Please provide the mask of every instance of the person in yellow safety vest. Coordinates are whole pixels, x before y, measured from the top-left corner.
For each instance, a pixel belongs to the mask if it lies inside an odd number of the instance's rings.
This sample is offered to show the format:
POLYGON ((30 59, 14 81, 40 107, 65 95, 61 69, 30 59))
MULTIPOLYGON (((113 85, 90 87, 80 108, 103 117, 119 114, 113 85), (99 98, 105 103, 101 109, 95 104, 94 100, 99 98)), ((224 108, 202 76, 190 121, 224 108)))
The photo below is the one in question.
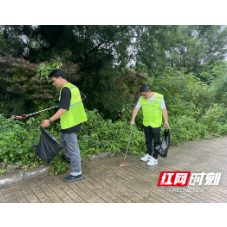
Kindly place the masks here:
POLYGON ((143 117, 143 121, 145 137, 146 141, 147 153, 143 158, 140 159, 143 161, 150 161, 146 164, 148 165, 157 165, 158 163, 158 152, 155 148, 158 145, 160 145, 160 135, 162 120, 162 115, 163 115, 165 123, 165 128, 168 129, 169 127, 168 119, 168 115, 163 95, 159 94, 155 92, 151 92, 151 86, 146 84, 146 85, 141 86, 140 91, 142 95, 139 99, 135 108, 134 108, 131 120, 131 125, 135 124, 135 118, 140 108, 142 107, 143 117), (152 154, 152 139, 154 140, 154 151, 152 156, 152 154))
POLYGON ((70 182, 83 179, 81 168, 81 161, 80 150, 77 141, 77 134, 81 128, 81 123, 87 121, 86 113, 83 105, 82 100, 86 98, 85 94, 79 91, 79 89, 74 85, 70 83, 66 80, 66 73, 59 69, 57 69, 52 72, 49 75, 53 82, 54 86, 60 89, 60 93, 58 110, 53 116, 48 119, 43 120, 42 128, 48 127, 51 123, 60 118, 61 130, 61 142, 65 156, 64 159, 69 162, 70 162, 71 172, 69 176, 64 178, 64 182, 70 182))

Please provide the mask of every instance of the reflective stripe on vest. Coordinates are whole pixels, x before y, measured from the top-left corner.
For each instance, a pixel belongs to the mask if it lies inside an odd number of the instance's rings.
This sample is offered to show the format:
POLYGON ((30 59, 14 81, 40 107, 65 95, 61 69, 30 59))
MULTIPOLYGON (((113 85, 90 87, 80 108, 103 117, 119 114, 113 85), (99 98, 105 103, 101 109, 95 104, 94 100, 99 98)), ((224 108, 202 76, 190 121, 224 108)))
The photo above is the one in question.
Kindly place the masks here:
POLYGON ((152 101, 150 105, 148 101, 146 98, 140 97, 140 102, 142 107, 143 117, 143 125, 146 127, 148 127, 150 123, 150 125, 153 129, 154 128, 160 127, 162 123, 162 116, 161 101, 163 97, 163 95, 156 93, 155 93, 152 101))
POLYGON ((71 105, 69 106, 71 107, 78 104, 82 102, 82 100, 78 102, 71 105))

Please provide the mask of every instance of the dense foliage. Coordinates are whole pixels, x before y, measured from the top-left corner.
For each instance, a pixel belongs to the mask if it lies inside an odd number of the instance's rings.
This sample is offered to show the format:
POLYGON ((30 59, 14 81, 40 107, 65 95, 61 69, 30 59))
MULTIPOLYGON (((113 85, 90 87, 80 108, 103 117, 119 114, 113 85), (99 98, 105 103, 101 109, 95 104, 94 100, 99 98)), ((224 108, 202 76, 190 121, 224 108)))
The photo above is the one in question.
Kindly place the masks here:
MULTIPOLYGON (((38 143, 40 134, 39 127, 43 119, 49 118, 55 110, 45 112, 25 120, 17 121, 10 119, 10 115, 14 114, 18 115, 33 112, 57 105, 58 101, 58 92, 48 77, 49 72, 57 68, 63 69, 67 74, 69 81, 77 85, 87 96, 84 102, 88 117, 88 121, 84 123, 82 129, 78 135, 81 154, 83 158, 95 153, 109 151, 112 155, 118 153, 120 148, 125 149, 130 131, 130 121, 132 112, 139 97, 139 89, 142 84, 149 83, 152 87, 152 91, 158 92, 164 95, 166 104, 168 110, 172 144, 203 137, 209 134, 217 136, 227 133, 226 121, 227 107, 227 68, 226 62, 227 26, 206 26, 202 25, 172 26, 68 26, 24 26, 0 26, 0 142, 0 162, 11 163, 17 162, 21 165, 40 163, 40 159, 33 152, 31 146, 38 143)), ((136 119, 136 126, 133 131, 129 154, 142 155, 146 150, 142 122, 142 114, 140 110, 136 119)), ((63 172, 69 164, 61 160, 62 151, 52 162, 52 174, 57 174, 63 172)), ((59 123, 55 123, 48 128, 59 140, 59 123)))

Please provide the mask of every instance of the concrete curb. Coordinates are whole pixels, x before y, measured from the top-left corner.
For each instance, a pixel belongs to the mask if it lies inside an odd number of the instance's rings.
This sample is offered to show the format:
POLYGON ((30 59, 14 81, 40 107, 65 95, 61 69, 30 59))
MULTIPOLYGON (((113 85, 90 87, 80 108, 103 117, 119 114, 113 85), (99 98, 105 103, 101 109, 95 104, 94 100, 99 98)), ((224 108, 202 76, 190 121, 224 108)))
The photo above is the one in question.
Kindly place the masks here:
POLYGON ((1 176, 0 177, 0 189, 10 187, 17 184, 32 178, 44 175, 49 173, 50 169, 50 166, 45 166, 47 167, 39 167, 32 169, 30 169, 22 173, 18 173, 8 174, 1 176))
MULTIPOLYGON (((1 176, 0 177, 0 189, 1 189, 13 186, 27 180, 44 175, 49 173, 50 169, 50 166, 47 166, 43 167, 39 167, 27 170, 22 173, 18 173, 8 174, 1 176)), ((109 152, 104 152, 102 153, 93 155, 92 154, 88 160, 88 158, 84 158, 84 162, 94 161, 99 159, 108 157, 109 156, 109 152)))

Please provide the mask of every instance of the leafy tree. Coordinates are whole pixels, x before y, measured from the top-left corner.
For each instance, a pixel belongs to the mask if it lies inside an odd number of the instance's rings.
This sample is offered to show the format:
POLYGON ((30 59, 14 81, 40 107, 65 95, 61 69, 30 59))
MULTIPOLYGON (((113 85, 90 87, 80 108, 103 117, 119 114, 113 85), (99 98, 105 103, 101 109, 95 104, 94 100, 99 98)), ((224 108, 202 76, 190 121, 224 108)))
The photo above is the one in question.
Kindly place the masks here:
MULTIPOLYGON (((211 83, 216 74, 211 71, 217 63, 224 59, 226 52, 226 34, 227 30, 225 26, 202 26, 197 25, 185 26, 157 26, 153 25, 149 26, 145 25, 133 26, 112 26, 68 25, 64 26, 60 25, 50 26, 43 25, 37 26, 0 26, 0 50, 10 55, 8 57, 2 53, 2 55, 0 63, 2 67, 1 71, 10 77, 27 78, 28 73, 32 78, 36 72, 38 66, 41 62, 51 64, 63 52, 72 54, 66 54, 63 61, 69 65, 68 69, 72 69, 76 67, 76 74, 70 73, 77 76, 69 81, 75 83, 87 96, 85 102, 85 106, 91 110, 96 108, 107 117, 113 117, 118 116, 125 104, 133 101, 133 95, 126 96, 125 92, 132 93, 132 86, 138 85, 128 83, 132 77, 141 83, 146 80, 141 80, 140 73, 151 78, 155 77, 163 80, 170 67, 177 71, 188 74, 192 73, 203 81, 211 83), (28 62, 27 69, 20 67, 18 62, 21 56, 28 62), (135 72, 124 70, 131 64, 135 64, 134 68, 135 72), (15 65, 9 62, 10 56, 14 57, 15 65)), ((22 96, 26 99, 33 97, 31 93, 28 97, 22 96)), ((24 84, 19 86, 24 86, 27 82, 25 78, 24 84)))
POLYGON ((167 57, 166 53, 170 50, 174 37, 174 31, 176 30, 176 26, 153 25, 151 26, 139 26, 135 28, 135 33, 138 35, 135 37, 136 41, 135 41, 137 49, 135 60, 137 65, 141 63, 146 66, 146 70, 150 78, 151 77, 155 77, 159 76, 164 72, 167 65, 167 57))
POLYGON ((214 96, 215 102, 219 104, 224 104, 226 108, 227 106, 227 62, 223 62, 219 63, 216 63, 214 67, 212 67, 210 71, 211 71, 215 78, 212 82, 210 86, 212 90, 214 96))
POLYGON ((45 107, 56 102, 58 99, 58 92, 52 84, 52 80, 48 79, 48 74, 52 71, 58 67, 63 69, 68 75, 69 80, 78 80, 77 72, 78 70, 78 65, 73 63, 66 60, 66 56, 71 55, 69 52, 64 52, 57 58, 49 62, 45 62, 40 64, 31 63, 22 58, 14 58, 9 56, 5 57, 0 56, 0 68, 1 80, 3 81, 3 85, 6 85, 4 91, 10 97, 14 99, 10 101, 10 106, 8 106, 7 102, 3 103, 4 107, 8 107, 8 111, 5 111, 3 107, 3 112, 10 112, 17 112, 18 115, 24 113, 24 111, 34 111, 38 109, 41 104, 45 103, 45 107), (13 102, 16 105, 12 105, 13 102))
POLYGON ((8 48, 5 40, 2 33, 1 32, 1 26, 0 29, 0 54, 2 54, 6 55, 7 54, 3 51, 6 51, 7 47, 8 48))
POLYGON ((225 26, 191 25, 186 26, 177 26, 174 32, 174 38, 170 49, 167 53, 168 57, 168 62, 169 66, 173 67, 177 70, 182 70, 183 68, 185 73, 193 73, 202 80, 209 83, 212 79, 210 68, 211 65, 217 62, 224 60, 227 52, 226 46, 227 42, 227 27, 225 26))
MULTIPOLYGON (((106 87, 111 88, 111 84, 120 71, 127 63, 128 51, 127 49, 130 43, 130 33, 131 29, 130 26, 77 26, 72 25, 68 26, 39 26, 35 27, 29 26, 5 26, 3 31, 5 39, 6 39, 10 47, 18 47, 17 50, 18 54, 23 54, 24 58, 34 63, 37 62, 50 61, 64 51, 69 50, 72 54, 65 59, 73 64, 78 63, 79 67, 78 75, 81 80, 71 80, 70 82, 75 83, 89 98, 89 105, 87 105, 89 109, 97 108, 104 113, 107 111, 106 106, 101 103, 103 93, 107 91, 106 87), (19 39, 14 39, 16 33, 18 38, 19 39)), ((88 102, 88 98, 85 103, 88 102)))

